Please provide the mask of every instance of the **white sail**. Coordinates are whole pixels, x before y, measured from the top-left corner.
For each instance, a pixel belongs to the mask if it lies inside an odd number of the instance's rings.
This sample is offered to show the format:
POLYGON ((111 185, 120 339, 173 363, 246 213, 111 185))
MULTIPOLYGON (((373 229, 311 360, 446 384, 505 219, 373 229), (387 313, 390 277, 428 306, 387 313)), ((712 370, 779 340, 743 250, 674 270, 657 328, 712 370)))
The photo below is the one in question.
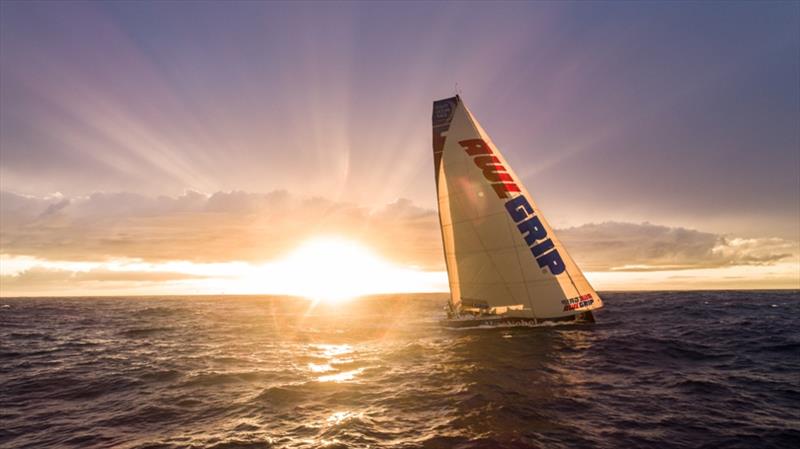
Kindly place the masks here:
POLYGON ((453 312, 481 310, 509 316, 539 319, 554 319, 570 316, 602 307, 602 301, 556 236, 527 191, 497 148, 457 95, 434 103, 433 116, 433 146, 440 221, 451 295, 450 306, 453 312))

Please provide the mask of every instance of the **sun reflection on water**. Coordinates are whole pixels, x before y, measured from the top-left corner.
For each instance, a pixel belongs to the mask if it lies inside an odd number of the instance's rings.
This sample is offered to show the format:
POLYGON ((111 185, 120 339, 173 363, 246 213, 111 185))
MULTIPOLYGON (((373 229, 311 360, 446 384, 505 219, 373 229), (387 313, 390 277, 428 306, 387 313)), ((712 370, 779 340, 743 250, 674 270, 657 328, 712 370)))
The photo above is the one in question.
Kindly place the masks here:
POLYGON ((320 382, 341 382, 353 380, 357 375, 361 374, 364 370, 364 368, 358 368, 353 370, 341 372, 339 373, 321 376, 316 379, 320 382))
POLYGON ((308 366, 309 370, 313 372, 326 372, 334 370, 334 368, 329 364, 319 364, 309 363, 308 366))
POLYGON ((312 346, 318 349, 322 350, 322 357, 330 358, 341 355, 346 354, 353 352, 353 349, 351 345, 345 344, 335 345, 337 344, 316 344, 312 346))
POLYGON ((351 419, 360 417, 362 414, 349 411, 341 411, 331 414, 326 420, 327 425, 337 425, 345 422, 351 419))
POLYGON ((354 350, 352 346, 348 344, 313 344, 311 352, 315 352, 321 358, 327 359, 322 363, 308 363, 308 370, 313 373, 330 373, 316 377, 316 381, 321 382, 343 382, 350 381, 363 372, 365 368, 358 368, 341 371, 335 366, 339 365, 353 363, 354 359, 352 357, 354 350))

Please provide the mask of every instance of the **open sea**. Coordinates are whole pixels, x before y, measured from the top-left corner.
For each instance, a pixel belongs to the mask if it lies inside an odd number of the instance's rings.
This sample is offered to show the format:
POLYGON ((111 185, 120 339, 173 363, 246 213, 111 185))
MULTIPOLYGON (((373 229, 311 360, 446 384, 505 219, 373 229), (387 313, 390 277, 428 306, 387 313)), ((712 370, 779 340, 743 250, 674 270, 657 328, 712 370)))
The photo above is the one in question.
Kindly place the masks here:
POLYGON ((438 325, 446 295, 403 295, 366 298, 336 305, 315 304, 302 299, 259 297, 76 298, 0 299, 0 447, 7 448, 567 448, 800 448, 800 294, 796 291, 729 291, 717 292, 602 293, 607 306, 595 314, 599 323, 528 328, 445 330, 438 325))

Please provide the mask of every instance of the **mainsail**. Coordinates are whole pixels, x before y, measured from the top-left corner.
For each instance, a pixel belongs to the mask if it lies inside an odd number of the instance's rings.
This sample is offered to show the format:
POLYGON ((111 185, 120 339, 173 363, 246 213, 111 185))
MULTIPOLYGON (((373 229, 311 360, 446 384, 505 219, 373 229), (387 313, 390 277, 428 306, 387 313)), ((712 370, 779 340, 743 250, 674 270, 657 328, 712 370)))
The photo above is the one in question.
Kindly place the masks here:
POLYGON ((433 149, 440 221, 451 295, 450 310, 457 315, 467 311, 541 320, 566 317, 602 307, 602 301, 555 235, 528 192, 499 151, 460 98, 455 97, 433 102, 433 149))

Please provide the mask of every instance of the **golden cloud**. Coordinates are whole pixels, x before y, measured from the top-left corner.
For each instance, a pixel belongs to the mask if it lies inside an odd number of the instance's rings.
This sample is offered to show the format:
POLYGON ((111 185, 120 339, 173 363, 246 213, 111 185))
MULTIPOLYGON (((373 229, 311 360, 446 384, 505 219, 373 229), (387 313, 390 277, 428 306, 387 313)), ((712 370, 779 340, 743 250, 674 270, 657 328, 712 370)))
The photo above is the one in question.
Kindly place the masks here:
MULTIPOLYGON (((338 235, 362 242, 386 258, 403 265, 414 265, 426 270, 444 270, 436 212, 401 199, 376 209, 320 198, 301 198, 282 190, 263 194, 237 191, 206 194, 190 191, 176 197, 151 197, 130 193, 97 193, 83 197, 66 198, 62 196, 33 197, 7 192, 0 193, 0 253, 15 256, 30 256, 46 260, 97 261, 124 258, 152 262, 179 260, 201 263, 238 261, 263 262, 280 257, 309 238, 321 235, 338 235)), ((641 271, 690 269, 753 265, 768 265, 798 257, 798 242, 777 238, 746 239, 683 228, 641 223, 605 222, 557 230, 558 234, 578 263, 587 271, 641 271)))

